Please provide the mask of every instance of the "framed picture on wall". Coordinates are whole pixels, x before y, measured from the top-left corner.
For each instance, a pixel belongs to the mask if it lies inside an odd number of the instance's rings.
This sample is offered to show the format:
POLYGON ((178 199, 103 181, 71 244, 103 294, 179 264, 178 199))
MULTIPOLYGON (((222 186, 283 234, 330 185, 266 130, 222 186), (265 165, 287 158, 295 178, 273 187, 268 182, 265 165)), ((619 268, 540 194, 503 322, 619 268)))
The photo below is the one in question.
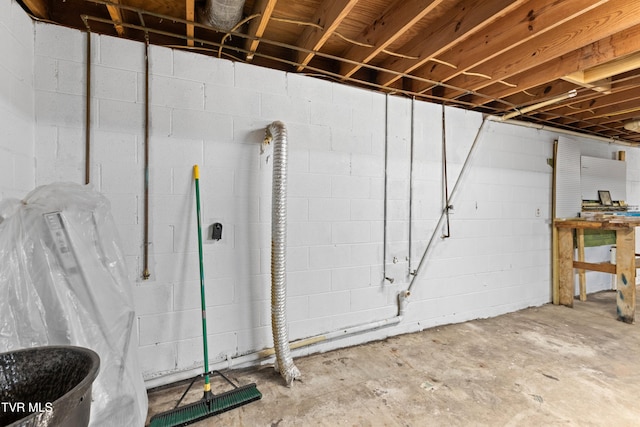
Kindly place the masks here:
POLYGON ((612 206, 612 202, 610 192, 606 190, 599 190, 598 192, 600 203, 605 206, 612 206))

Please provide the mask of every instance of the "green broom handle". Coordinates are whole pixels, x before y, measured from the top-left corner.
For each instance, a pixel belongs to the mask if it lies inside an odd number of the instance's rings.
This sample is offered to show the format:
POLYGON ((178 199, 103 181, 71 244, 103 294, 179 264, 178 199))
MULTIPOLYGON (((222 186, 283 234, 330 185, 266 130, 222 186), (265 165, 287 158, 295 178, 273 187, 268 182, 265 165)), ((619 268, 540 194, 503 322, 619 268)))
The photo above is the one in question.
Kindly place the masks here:
POLYGON ((194 165, 193 170, 193 174, 195 182, 196 203, 197 215, 198 241, 199 256, 200 276, 201 304, 203 340, 204 362, 204 371, 205 375, 204 392, 206 394, 210 393, 211 389, 209 375, 208 356, 207 335, 206 312, 204 277, 203 252, 201 226, 200 201, 199 180, 199 169, 198 165, 194 165))

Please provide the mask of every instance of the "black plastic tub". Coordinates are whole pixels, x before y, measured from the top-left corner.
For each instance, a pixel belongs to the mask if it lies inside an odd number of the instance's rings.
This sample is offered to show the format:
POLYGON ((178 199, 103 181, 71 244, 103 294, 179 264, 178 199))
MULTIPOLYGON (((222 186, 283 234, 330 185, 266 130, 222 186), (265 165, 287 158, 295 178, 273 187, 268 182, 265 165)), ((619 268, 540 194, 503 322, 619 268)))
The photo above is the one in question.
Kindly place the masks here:
POLYGON ((98 374, 100 362, 99 356, 93 350, 71 346, 46 346, 19 350, 0 354, 0 426, 22 427, 41 426, 88 426, 90 415, 92 385, 98 374))

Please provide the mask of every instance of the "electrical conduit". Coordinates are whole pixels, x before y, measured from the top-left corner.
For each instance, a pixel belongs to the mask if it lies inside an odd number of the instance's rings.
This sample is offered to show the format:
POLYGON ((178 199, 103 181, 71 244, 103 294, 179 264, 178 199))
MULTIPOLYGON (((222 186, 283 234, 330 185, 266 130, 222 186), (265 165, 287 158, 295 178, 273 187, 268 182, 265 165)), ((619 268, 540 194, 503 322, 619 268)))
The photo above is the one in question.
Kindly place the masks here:
POLYGON ((273 141, 272 215, 271 273, 272 279, 271 297, 272 329, 276 360, 275 367, 286 381, 287 386, 291 386, 294 380, 302 375, 294 363, 291 354, 288 338, 286 315, 286 237, 287 215, 287 136, 285 125, 281 122, 275 121, 266 128, 266 141, 273 141))
POLYGON ((406 297, 410 296, 412 290, 414 286, 419 273, 423 266, 428 254, 432 248, 433 244, 436 240, 438 233, 443 222, 448 217, 449 203, 457 192, 460 184, 478 144, 479 138, 481 135, 487 120, 486 116, 483 116, 482 122, 476 134, 456 181, 454 186, 451 192, 447 198, 446 205, 443 209, 429 241, 423 252, 422 256, 406 291, 406 297))
MULTIPOLYGON (((301 375, 293 363, 290 350, 307 347, 328 341, 362 333, 370 332, 382 328, 394 326, 402 322, 408 306, 411 293, 417 277, 436 239, 437 233, 446 215, 445 209, 443 209, 437 224, 407 289, 398 293, 398 312, 395 316, 385 319, 339 329, 328 333, 306 338, 289 343, 286 328, 286 311, 285 304, 286 290, 284 257, 280 260, 282 264, 277 267, 279 274, 276 281, 274 260, 272 255, 272 326, 274 337, 274 348, 266 349, 243 355, 235 356, 228 355, 227 360, 216 364, 219 369, 237 367, 241 367, 269 357, 276 353, 276 368, 285 367, 279 370, 289 385, 301 375), (273 289, 278 285, 278 290, 273 289)), ((275 122, 267 127, 265 143, 276 140, 273 147, 274 159, 274 173, 273 177, 274 195, 274 211, 271 218, 275 217, 276 181, 281 181, 281 171, 277 170, 284 168, 284 196, 286 196, 286 130, 282 122, 275 122), (284 148, 282 143, 281 139, 284 139, 284 148), (284 150, 284 163, 282 157, 284 150)), ((453 189, 450 194, 450 201, 455 195, 477 145, 487 119, 485 115, 478 130, 453 189)), ((189 378, 198 372, 192 370, 170 374, 171 380, 166 376, 145 381, 148 389, 153 387, 189 378)), ((286 218, 286 200, 282 199, 279 208, 286 218)), ((272 254, 274 253, 275 240, 272 240, 272 254)), ((276 221, 272 220, 272 227, 276 228, 276 221)), ((282 186, 282 182, 278 182, 278 188, 282 186)), ((281 250, 284 256, 284 245, 281 250)), ((287 225, 283 220, 282 225, 287 225)))

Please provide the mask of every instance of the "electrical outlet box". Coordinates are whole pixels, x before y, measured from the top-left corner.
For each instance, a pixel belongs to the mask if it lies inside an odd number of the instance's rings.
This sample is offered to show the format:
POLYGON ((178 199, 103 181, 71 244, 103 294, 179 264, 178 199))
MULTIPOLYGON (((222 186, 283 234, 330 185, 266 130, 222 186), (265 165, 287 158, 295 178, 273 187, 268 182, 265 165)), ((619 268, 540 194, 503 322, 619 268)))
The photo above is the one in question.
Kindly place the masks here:
POLYGON ((222 239, 222 231, 223 227, 221 223, 215 223, 210 226, 210 235, 212 240, 214 240, 218 241, 222 239))

